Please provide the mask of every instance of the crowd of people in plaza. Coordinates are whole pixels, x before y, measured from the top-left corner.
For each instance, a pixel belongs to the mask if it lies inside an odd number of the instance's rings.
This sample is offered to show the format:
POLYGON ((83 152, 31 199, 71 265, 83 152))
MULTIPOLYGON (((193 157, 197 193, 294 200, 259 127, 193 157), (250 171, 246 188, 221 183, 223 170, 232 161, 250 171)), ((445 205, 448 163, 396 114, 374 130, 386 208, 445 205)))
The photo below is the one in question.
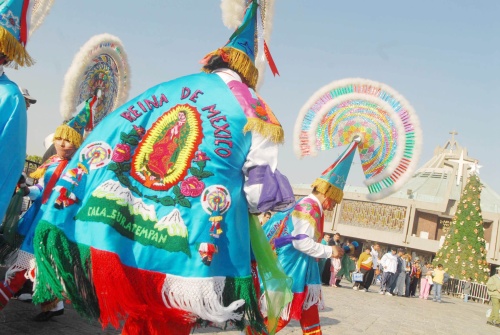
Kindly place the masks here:
MULTIPOLYGON (((368 292, 373 283, 379 286, 378 293, 382 295, 421 299, 441 303, 443 286, 450 278, 441 263, 434 267, 431 262, 421 261, 419 257, 414 258, 402 248, 389 247, 387 253, 380 255, 380 244, 375 242, 364 246, 359 252, 359 256, 352 259, 355 264, 350 270, 352 276, 348 278, 352 283, 352 289, 361 292, 368 292)), ((487 323, 500 328, 499 312, 500 308, 500 266, 495 275, 491 276, 486 285, 492 304, 487 323)), ((337 275, 338 270, 333 264, 333 258, 331 264, 319 261, 318 266, 323 274, 322 281, 323 286, 340 287, 340 279, 337 275)), ((341 235, 337 233, 333 234, 325 233, 322 240, 323 244, 343 246, 346 242, 341 242, 341 235)), ((472 286, 472 277, 461 283, 461 289, 463 302, 468 303, 470 298, 472 286)))
MULTIPOLYGON (((350 270, 351 274, 348 279, 353 281, 352 289, 362 292, 368 292, 371 285, 375 283, 380 285, 379 294, 388 296, 411 297, 427 300, 433 291, 432 301, 442 302, 441 293, 443 284, 447 282, 449 276, 444 270, 440 263, 435 269, 430 262, 421 261, 418 257, 414 258, 402 248, 390 247, 386 253, 380 256, 381 244, 373 243, 364 245, 357 258, 353 256, 353 266, 350 270)), ((340 279, 337 275, 340 265, 335 266, 333 260, 331 264, 319 262, 320 270, 323 274, 323 286, 340 287, 340 279)), ((336 243, 342 246, 345 244, 340 242, 341 237, 339 233, 333 234, 333 240, 331 234, 327 233, 323 236, 322 243, 332 245, 336 243)), ((464 287, 464 301, 467 302, 470 291, 470 278, 464 287)))

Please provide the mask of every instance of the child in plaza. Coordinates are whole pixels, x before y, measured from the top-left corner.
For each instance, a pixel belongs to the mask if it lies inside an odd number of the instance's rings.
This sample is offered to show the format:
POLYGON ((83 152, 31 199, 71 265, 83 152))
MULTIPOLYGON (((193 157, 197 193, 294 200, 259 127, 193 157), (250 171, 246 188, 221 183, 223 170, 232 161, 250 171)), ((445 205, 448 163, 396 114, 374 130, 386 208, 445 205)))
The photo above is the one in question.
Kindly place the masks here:
POLYGON ((468 299, 471 292, 471 282, 472 278, 470 276, 465 283, 464 282, 463 286, 464 302, 468 302, 468 299))
POLYGON ((427 263, 422 267, 421 274, 420 291, 419 298, 426 300, 428 297, 430 290, 431 285, 433 284, 432 279, 432 265, 428 263, 427 263))
POLYGON ((434 296, 433 301, 441 303, 441 294, 442 286, 444 283, 445 271, 442 264, 438 264, 437 269, 434 269, 432 275, 432 279, 434 287, 434 296))
POLYGON ((329 285, 336 288, 339 286, 337 284, 336 286, 337 277, 336 279, 337 274, 341 269, 342 267, 340 258, 331 258, 331 262, 330 269, 331 274, 330 278, 329 285))

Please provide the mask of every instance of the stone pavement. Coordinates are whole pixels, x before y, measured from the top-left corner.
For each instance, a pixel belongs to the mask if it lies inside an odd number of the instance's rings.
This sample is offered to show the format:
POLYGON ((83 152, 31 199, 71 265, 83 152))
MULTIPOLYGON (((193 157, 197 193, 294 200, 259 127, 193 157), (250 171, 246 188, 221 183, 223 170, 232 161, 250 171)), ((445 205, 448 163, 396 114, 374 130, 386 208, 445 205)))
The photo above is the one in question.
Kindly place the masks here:
MULTIPOLYGON (((456 298, 445 296, 441 304, 416 298, 411 298, 384 296, 378 294, 378 286, 372 286, 370 292, 360 292, 352 290, 348 283, 343 281, 343 288, 323 287, 326 308, 320 312, 323 334, 327 335, 336 334, 402 334, 424 334, 428 335, 455 334, 481 335, 486 334, 500 334, 500 329, 486 324, 485 312, 491 305, 470 302, 466 303, 456 298)), ((68 305, 63 316, 55 317, 51 321, 42 323, 31 321, 31 318, 39 312, 39 308, 31 304, 13 300, 0 315, 0 334, 35 334, 39 335, 80 334, 121 334, 113 329, 102 330, 96 322, 91 322, 83 319, 68 305)), ((215 334, 238 335, 241 333, 234 330, 223 331, 215 328, 196 329, 193 334, 215 334)), ((302 335, 299 324, 292 321, 279 335, 302 335)))

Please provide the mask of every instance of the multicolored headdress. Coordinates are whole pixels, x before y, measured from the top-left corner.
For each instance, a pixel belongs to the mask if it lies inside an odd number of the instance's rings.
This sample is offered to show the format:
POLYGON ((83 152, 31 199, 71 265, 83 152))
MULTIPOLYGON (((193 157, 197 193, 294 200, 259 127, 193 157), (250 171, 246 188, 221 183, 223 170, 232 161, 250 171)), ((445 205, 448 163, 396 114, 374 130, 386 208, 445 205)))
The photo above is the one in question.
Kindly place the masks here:
MULTIPOLYGON (((255 89, 258 84, 260 71, 262 75, 264 69, 259 66, 258 62, 259 40, 258 36, 262 36, 257 32, 260 27, 264 30, 267 22, 269 22, 271 15, 269 8, 272 7, 272 1, 262 1, 252 0, 246 9, 243 20, 224 47, 218 49, 206 55, 202 61, 205 66, 213 56, 220 56, 224 62, 228 63, 229 68, 235 71, 242 76, 242 80, 250 87, 255 89)), ((264 35, 263 45, 264 53, 274 75, 279 73, 271 56, 264 35)), ((235 23, 231 23, 226 19, 225 24, 230 27, 235 23)), ((210 73, 210 69, 203 67, 202 70, 210 73)), ((224 12, 224 7, 230 7, 223 3, 222 7, 224 12)))
POLYGON ((350 145, 335 162, 324 171, 320 177, 315 180, 311 187, 316 189, 316 190, 337 203, 341 202, 343 198, 343 191, 350 169, 356 149, 361 139, 356 136, 350 145))
POLYGON ((359 137, 358 151, 361 164, 366 179, 365 183, 368 188, 368 200, 376 200, 386 197, 400 189, 412 175, 417 166, 422 141, 418 118, 413 108, 403 96, 387 85, 366 79, 351 78, 333 82, 318 90, 301 109, 295 125, 294 150, 299 157, 314 155, 318 152, 350 144, 355 137, 359 137))
POLYGON ((28 38, 28 26, 27 15, 29 10, 30 2, 29 0, 5 0, 0 5, 0 52, 4 54, 10 60, 14 62, 16 66, 30 66, 34 63, 32 58, 28 53, 25 48, 28 38))
POLYGON ((83 137, 85 128, 90 118, 90 114, 92 99, 88 99, 79 113, 73 118, 66 123, 59 126, 55 131, 54 138, 60 138, 65 139, 72 143, 75 147, 79 147, 83 141, 83 137))
POLYGON ((72 63, 65 76, 61 97, 60 111, 65 121, 72 117, 77 106, 91 98, 93 99, 91 114, 86 130, 90 131, 110 113, 127 101, 128 93, 130 89, 130 69, 124 47, 120 39, 113 35, 105 33, 91 37, 80 49, 73 59, 72 63))

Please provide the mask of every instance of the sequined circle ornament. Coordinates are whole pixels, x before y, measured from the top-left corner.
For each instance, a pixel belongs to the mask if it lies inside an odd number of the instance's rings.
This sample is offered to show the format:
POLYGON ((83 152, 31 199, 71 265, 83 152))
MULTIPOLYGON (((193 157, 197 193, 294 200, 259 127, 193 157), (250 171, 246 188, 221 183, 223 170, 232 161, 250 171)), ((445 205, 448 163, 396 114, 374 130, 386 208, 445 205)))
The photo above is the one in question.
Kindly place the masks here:
POLYGON ((214 211, 218 211, 220 215, 221 214, 225 213, 231 205, 231 198, 229 192, 225 186, 221 185, 213 185, 208 187, 204 190, 202 194, 201 203, 203 208, 208 214, 212 214, 214 211))
POLYGON ((366 178, 365 182, 370 193, 369 198, 373 200, 385 197, 396 191, 410 177, 417 166, 421 143, 421 133, 416 113, 406 99, 393 89, 385 84, 365 79, 344 79, 325 86, 316 92, 302 108, 296 122, 294 137, 294 149, 298 157, 314 155, 318 152, 350 144, 356 135, 362 139, 358 147, 362 167, 366 178))
POLYGON ((83 159, 87 161, 89 165, 91 170, 99 169, 108 165, 111 160, 112 154, 112 150, 108 143, 97 141, 97 142, 93 142, 87 145, 83 149, 81 153, 83 159))

